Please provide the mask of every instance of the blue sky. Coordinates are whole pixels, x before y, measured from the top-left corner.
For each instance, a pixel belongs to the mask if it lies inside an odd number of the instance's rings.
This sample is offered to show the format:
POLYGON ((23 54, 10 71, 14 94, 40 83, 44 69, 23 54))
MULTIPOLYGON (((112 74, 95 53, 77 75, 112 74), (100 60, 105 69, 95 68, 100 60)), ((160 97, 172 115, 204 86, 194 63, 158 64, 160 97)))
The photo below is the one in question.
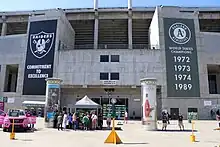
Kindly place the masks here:
MULTIPOLYGON (((92 8, 93 6, 93 0, 0 0, 0 11, 6 11, 27 10, 37 10, 41 9, 60 8, 92 8)), ((220 0, 133 0, 133 6, 136 7, 147 7, 152 6, 161 5, 190 6, 200 6, 205 7, 207 6, 220 7, 220 0)), ((127 0, 99 0, 99 7, 127 7, 127 0)))

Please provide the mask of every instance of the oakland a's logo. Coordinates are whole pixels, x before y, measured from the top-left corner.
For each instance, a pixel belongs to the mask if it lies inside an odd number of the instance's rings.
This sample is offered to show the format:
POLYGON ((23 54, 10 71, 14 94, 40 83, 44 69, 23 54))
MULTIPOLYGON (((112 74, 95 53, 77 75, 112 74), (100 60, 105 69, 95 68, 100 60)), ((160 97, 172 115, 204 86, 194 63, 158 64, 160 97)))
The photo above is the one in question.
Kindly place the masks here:
POLYGON ((54 39, 54 33, 48 33, 41 31, 43 32, 41 32, 37 34, 31 34, 30 37, 30 48, 32 53, 35 57, 40 59, 47 55, 50 51, 52 47, 54 39))
POLYGON ((185 24, 181 23, 174 23, 169 29, 169 36, 173 42, 177 43, 178 44, 186 44, 191 38, 191 32, 189 28, 185 24))

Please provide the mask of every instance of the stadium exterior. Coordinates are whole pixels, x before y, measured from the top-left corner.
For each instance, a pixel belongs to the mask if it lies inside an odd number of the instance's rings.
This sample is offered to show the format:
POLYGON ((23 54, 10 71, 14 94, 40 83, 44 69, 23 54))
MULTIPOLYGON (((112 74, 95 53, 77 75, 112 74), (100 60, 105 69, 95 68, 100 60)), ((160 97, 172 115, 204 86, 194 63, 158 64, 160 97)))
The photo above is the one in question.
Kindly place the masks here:
POLYGON ((37 11, 11 12, 0 12, 0 28, 1 32, 0 41, 0 97, 7 97, 8 101, 5 105, 5 109, 12 108, 21 108, 24 101, 45 101, 46 78, 50 77, 54 77, 62 79, 60 97, 62 106, 66 106, 72 110, 76 101, 86 95, 98 103, 105 104, 109 104, 109 98, 116 97, 119 105, 126 105, 129 116, 141 117, 141 88, 140 79, 148 77, 152 77, 157 79, 157 108, 159 116, 162 109, 167 109, 173 116, 180 111, 186 118, 189 111, 198 111, 200 119, 210 119, 210 109, 220 103, 220 52, 219 48, 220 44, 220 8, 200 8, 178 7, 163 6, 142 8, 132 8, 130 4, 128 8, 99 8, 95 5, 93 9, 57 9, 37 11))

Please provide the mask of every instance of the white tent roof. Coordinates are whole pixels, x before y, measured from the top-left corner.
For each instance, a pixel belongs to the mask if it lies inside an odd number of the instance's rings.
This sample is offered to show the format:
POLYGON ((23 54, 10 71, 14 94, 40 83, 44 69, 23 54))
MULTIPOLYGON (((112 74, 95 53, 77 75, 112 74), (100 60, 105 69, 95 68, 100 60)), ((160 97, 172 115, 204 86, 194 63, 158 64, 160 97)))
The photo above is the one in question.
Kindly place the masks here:
POLYGON ((100 105, 91 100, 86 94, 82 99, 76 102, 75 107, 78 108, 96 108, 100 107, 100 105))
POLYGON ((45 105, 46 102, 38 101, 25 101, 21 104, 32 105, 45 105))

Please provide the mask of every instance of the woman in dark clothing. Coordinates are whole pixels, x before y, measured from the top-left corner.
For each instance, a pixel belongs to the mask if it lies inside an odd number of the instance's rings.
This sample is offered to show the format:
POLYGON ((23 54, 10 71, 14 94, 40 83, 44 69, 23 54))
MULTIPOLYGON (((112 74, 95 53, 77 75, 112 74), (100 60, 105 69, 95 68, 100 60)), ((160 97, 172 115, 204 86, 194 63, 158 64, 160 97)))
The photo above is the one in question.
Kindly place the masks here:
POLYGON ((72 118, 72 114, 70 112, 68 115, 68 129, 72 129, 73 123, 72 118))
POLYGON ((88 119, 89 117, 88 129, 91 130, 92 130, 92 121, 91 114, 87 113, 88 119))
POLYGON ((100 128, 101 131, 103 127, 103 118, 102 113, 99 113, 98 118, 98 125, 100 128))
POLYGON ((62 123, 63 119, 63 115, 64 114, 60 113, 57 118, 57 127, 59 132, 60 129, 63 130, 62 123))
POLYGON ((82 124, 82 123, 78 114, 76 114, 76 129, 79 129, 80 128, 80 124, 82 124))
POLYGON ((219 109, 216 113, 216 120, 218 121, 218 125, 220 129, 220 113, 219 109))
POLYGON ((57 122, 58 120, 57 119, 59 115, 57 110, 56 109, 54 116, 53 128, 57 128, 57 122))

